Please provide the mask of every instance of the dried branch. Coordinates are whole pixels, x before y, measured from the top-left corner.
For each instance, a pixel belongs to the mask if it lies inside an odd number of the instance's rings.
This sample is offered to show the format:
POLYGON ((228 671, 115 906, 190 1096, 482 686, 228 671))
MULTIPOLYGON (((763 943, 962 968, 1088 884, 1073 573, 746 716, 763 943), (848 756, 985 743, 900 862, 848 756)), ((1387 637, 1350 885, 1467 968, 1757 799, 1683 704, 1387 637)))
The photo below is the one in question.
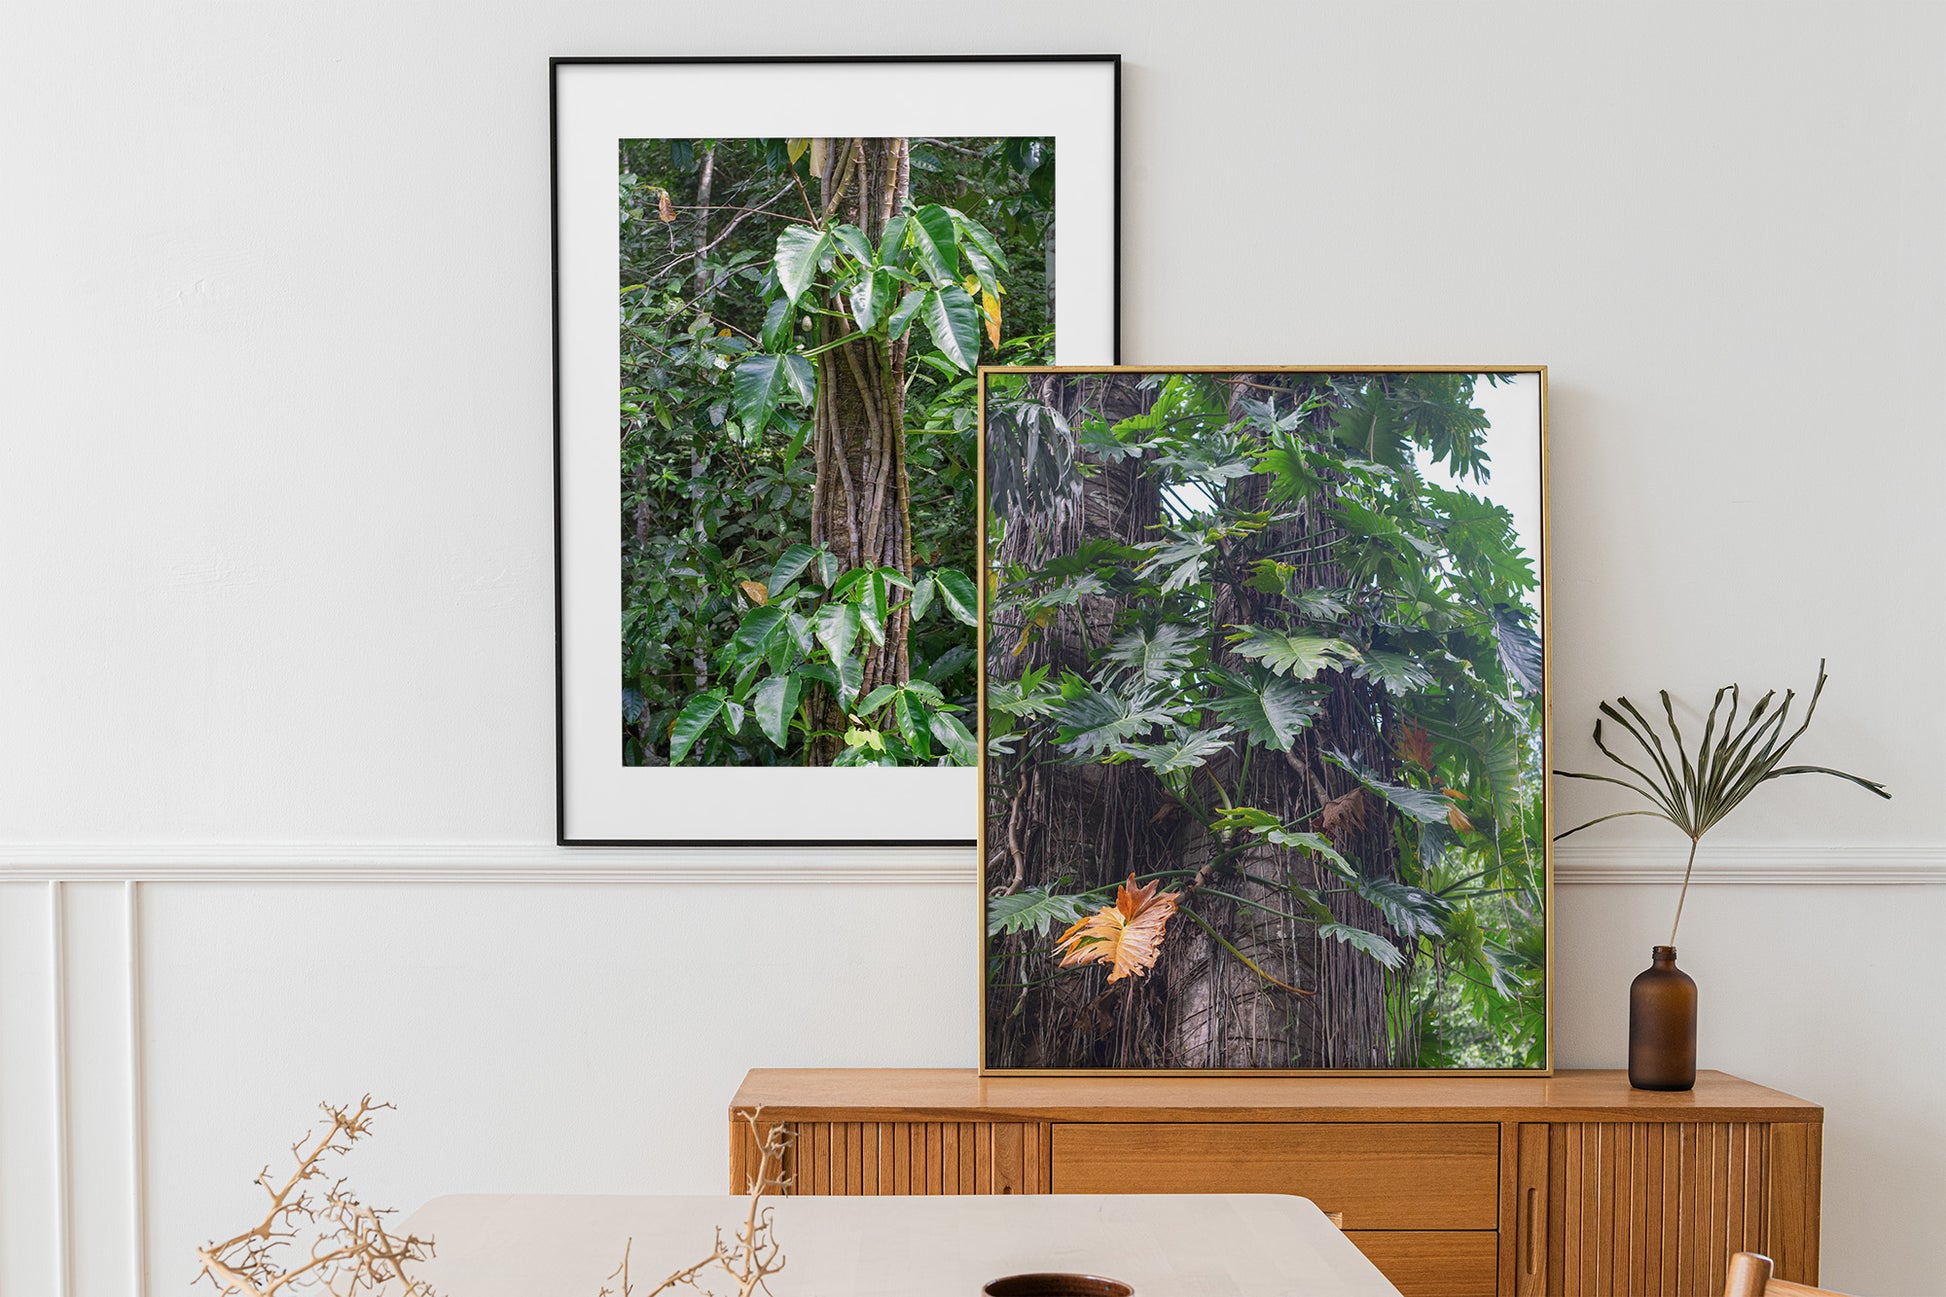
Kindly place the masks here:
POLYGON ((398 1282, 397 1297, 437 1297, 428 1283, 411 1278, 406 1268, 432 1256, 433 1241, 411 1235, 395 1238, 384 1224, 391 1212, 366 1207, 346 1190, 343 1178, 314 1194, 313 1183, 324 1181, 326 1161, 343 1154, 370 1132, 374 1114, 392 1107, 366 1096, 354 1108, 320 1104, 326 1118, 317 1134, 300 1137, 289 1149, 296 1167, 279 1182, 267 1165, 256 1181, 268 1197, 268 1207, 258 1224, 222 1242, 209 1242, 198 1249, 199 1270, 193 1283, 207 1278, 222 1297, 270 1297, 302 1291, 321 1297, 357 1297, 375 1292, 382 1283, 398 1282), (314 1233, 306 1248, 293 1246, 306 1231, 314 1233))
POLYGON ((609 1278, 620 1283, 620 1288, 602 1287, 596 1297, 661 1297, 684 1290, 702 1297, 753 1297, 770 1292, 766 1280, 784 1269, 784 1256, 772 1230, 772 1213, 762 1202, 767 1195, 787 1193, 793 1181, 785 1171, 786 1156, 794 1136, 783 1124, 774 1125, 766 1134, 759 1126, 760 1108, 739 1113, 760 1148, 759 1164, 749 1183, 746 1217, 728 1240, 718 1228, 713 1250, 700 1260, 676 1270, 655 1287, 639 1295, 630 1280, 632 1238, 628 1241, 621 1264, 609 1278), (708 1281, 719 1272, 733 1286, 720 1291, 708 1281))

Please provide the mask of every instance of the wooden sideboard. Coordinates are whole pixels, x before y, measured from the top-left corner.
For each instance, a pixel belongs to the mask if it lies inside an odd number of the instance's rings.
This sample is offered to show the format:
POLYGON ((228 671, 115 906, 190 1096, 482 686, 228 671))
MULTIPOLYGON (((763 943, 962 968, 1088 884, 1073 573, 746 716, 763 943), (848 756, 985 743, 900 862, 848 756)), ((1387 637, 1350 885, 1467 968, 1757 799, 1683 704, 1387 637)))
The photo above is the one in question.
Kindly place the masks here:
POLYGON ((739 1114, 761 1108, 761 1126, 784 1123, 795 1133, 789 1170, 797 1194, 920 1194, 1270 1192, 1300 1194, 1341 1219, 1347 1234, 1408 1297, 1717 1297, 1729 1255, 1741 1249, 1769 1254, 1781 1279, 1817 1282, 1822 1108, 1721 1072, 1700 1072, 1694 1091, 1679 1093, 1633 1091, 1620 1071, 1560 1071, 1550 1078, 1468 1077, 1300 1078, 980 1077, 971 1070, 761 1069, 749 1072, 730 1109, 730 1188, 744 1192, 757 1147, 739 1114))

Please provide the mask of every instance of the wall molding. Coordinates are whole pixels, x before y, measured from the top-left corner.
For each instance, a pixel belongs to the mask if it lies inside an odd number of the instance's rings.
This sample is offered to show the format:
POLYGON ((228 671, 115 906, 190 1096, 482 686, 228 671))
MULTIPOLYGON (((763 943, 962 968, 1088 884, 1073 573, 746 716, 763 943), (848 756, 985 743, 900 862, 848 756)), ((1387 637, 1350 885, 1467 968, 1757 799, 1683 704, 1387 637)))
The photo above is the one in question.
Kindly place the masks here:
MULTIPOLYGON (((0 882, 238 882, 549 883, 776 884, 969 883, 974 861, 971 848, 572 848, 520 843, 366 843, 135 843, 0 844, 0 882)), ((1698 885, 1946 885, 1946 847, 1839 844, 1777 845, 1738 843, 1706 846, 1692 880, 1698 885)), ((1562 885, 1660 885, 1680 883, 1684 856, 1678 844, 1643 847, 1568 844, 1558 849, 1556 882, 1562 885)))

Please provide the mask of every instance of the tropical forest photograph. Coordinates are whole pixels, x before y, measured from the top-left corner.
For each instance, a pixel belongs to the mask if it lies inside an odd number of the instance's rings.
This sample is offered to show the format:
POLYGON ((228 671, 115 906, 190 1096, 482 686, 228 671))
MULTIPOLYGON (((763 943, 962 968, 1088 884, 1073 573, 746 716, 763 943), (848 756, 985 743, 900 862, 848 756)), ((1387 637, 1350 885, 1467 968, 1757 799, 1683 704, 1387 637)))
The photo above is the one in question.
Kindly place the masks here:
POLYGON ((1547 1067, 1548 879, 1541 523, 1544 374, 1519 372, 1129 371, 988 372, 984 394, 983 663, 984 1066, 990 1070, 1527 1070, 1547 1067))
POLYGON ((626 139, 619 147, 622 762, 629 766, 971 766, 975 764, 978 366, 1051 362, 1056 316, 1055 156, 1052 138, 626 139))

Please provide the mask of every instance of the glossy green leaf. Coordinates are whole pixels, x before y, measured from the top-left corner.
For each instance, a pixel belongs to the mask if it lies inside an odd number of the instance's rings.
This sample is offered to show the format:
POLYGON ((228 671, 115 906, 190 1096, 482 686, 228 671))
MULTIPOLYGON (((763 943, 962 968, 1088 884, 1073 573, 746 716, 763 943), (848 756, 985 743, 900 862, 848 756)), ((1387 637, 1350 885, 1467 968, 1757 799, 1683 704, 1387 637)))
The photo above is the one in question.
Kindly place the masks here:
POLYGON ((725 693, 719 689, 694 695, 681 710, 671 728, 670 764, 680 764, 694 745, 720 713, 726 701, 725 693))
POLYGON ((773 266, 779 285, 794 306, 814 282, 821 262, 831 254, 836 244, 831 232, 804 225, 791 225, 778 236, 773 266))
POLYGON ((978 364, 980 337, 978 308, 963 288, 955 285, 927 293, 921 312, 935 346, 962 370, 972 372, 978 364))
POLYGON ((760 332, 760 343, 764 351, 774 353, 786 350, 792 343, 796 317, 793 303, 781 295, 772 301, 766 311, 765 319, 760 332))
POLYGON ((978 759, 976 738, 961 721, 950 713, 935 710, 930 717, 930 729, 932 734, 945 748, 955 764, 963 766, 974 766, 978 759))
POLYGON ((807 405, 815 398, 815 374, 810 361, 805 356, 794 354, 781 355, 757 354, 746 358, 737 365, 733 375, 732 390, 738 414, 753 435, 763 430, 783 400, 793 396, 807 405))
POLYGON ((889 341, 896 341, 903 337, 930 295, 926 290, 912 290, 907 292, 887 320, 887 336, 889 341))
POLYGON ((931 759, 931 737, 927 710, 910 689, 900 689, 893 701, 893 711, 900 733, 917 758, 923 761, 931 759))
POLYGON ((818 555, 818 549, 810 545, 799 543, 788 546, 779 557, 770 574, 767 585, 768 592, 774 598, 804 571, 818 555))
POLYGON ((934 600, 935 588, 935 580, 930 574, 919 578, 914 587, 910 602, 910 616, 915 625, 922 620, 930 609, 934 600))
POLYGON ((939 596, 949 612, 958 620, 968 626, 978 626, 977 594, 971 579, 957 570, 941 568, 932 574, 939 596))
POLYGON ((888 315, 896 296, 898 284, 890 273, 881 269, 875 269, 861 276, 852 286, 848 298, 853 317, 861 331, 870 332, 879 321, 888 315))
POLYGON ((960 277, 956 227, 951 212, 944 207, 929 204, 918 208, 911 214, 908 229, 917 251, 920 265, 934 281, 957 282, 960 277))
POLYGON ((1221 678, 1223 693, 1210 701, 1211 711, 1243 730, 1253 744, 1288 753, 1298 735, 1321 710, 1321 701, 1293 679, 1261 669, 1249 673, 1227 672, 1221 678))
POLYGON ((1325 670, 1343 665, 1357 657, 1356 649, 1341 640, 1302 633, 1293 634, 1257 626, 1236 626, 1230 638, 1233 650, 1240 656, 1261 662, 1271 669, 1299 680, 1310 680, 1325 670))

